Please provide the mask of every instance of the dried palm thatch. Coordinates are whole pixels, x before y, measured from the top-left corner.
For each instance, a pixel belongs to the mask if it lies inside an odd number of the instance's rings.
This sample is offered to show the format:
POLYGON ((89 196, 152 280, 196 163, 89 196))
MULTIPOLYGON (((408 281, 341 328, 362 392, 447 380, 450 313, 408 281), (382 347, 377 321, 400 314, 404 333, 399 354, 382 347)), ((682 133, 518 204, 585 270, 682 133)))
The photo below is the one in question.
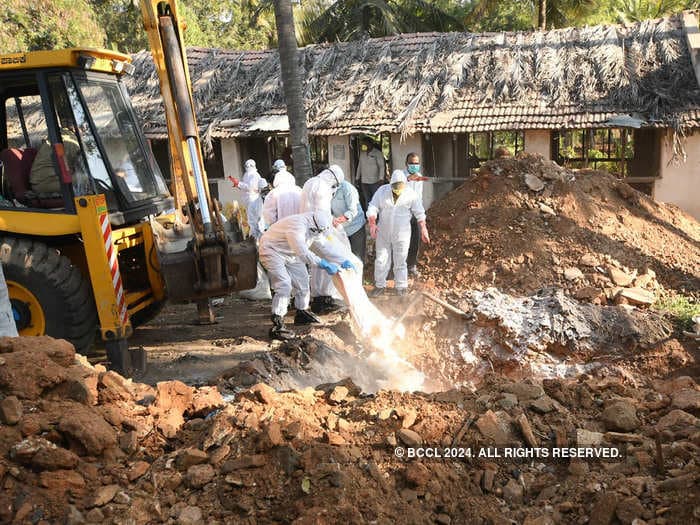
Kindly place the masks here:
MULTIPOLYGON (((700 125, 700 89, 693 70, 680 15, 623 26, 599 26, 528 33, 512 32, 482 34, 460 33, 425 33, 325 45, 314 45, 301 49, 299 60, 306 74, 304 88, 310 131, 317 134, 342 134, 357 130, 385 131, 406 134, 417 132, 458 132, 507 129, 548 129, 601 127, 614 115, 638 113, 648 126, 670 127, 679 131, 700 125)), ((187 50, 199 120, 208 138, 245 134, 249 124, 261 116, 285 114, 278 55, 275 50, 250 52, 195 48, 187 50), (240 118, 240 127, 221 126, 222 122, 240 118)), ((165 130, 157 80, 150 54, 144 52, 134 55, 136 71, 128 87, 151 135, 165 130)))

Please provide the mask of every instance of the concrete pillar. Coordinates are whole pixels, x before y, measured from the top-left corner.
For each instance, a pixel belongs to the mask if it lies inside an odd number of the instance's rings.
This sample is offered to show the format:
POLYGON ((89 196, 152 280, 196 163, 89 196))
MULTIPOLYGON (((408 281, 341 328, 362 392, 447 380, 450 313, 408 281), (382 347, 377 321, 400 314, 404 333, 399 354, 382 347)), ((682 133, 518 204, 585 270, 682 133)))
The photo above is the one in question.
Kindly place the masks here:
POLYGON ((221 151, 224 179, 217 179, 219 200, 224 210, 235 201, 240 201, 241 194, 239 190, 233 187, 228 179, 229 175, 240 179, 243 174, 243 162, 241 154, 240 142, 237 139, 231 138, 221 139, 221 151))
POLYGON ((329 164, 337 164, 342 168, 347 180, 353 181, 355 168, 351 163, 350 146, 350 140, 349 136, 345 135, 343 136, 328 136, 328 154, 329 164))
POLYGON ((524 133, 524 151, 528 153, 540 154, 546 159, 552 159, 551 142, 551 132, 548 130, 526 130, 524 133))

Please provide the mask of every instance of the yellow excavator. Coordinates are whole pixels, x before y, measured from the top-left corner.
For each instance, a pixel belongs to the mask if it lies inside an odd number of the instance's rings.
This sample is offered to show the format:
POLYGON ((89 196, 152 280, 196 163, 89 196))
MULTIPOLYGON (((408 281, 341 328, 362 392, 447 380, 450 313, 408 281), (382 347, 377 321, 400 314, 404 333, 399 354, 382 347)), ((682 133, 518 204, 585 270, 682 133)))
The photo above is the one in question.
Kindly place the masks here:
POLYGON ((99 332, 113 368, 127 374, 145 366, 144 352, 129 351, 127 340, 134 328, 155 316, 166 299, 178 302, 196 302, 205 316, 209 298, 255 287, 257 254, 253 241, 243 239, 236 224, 226 221, 209 192, 203 162, 183 40, 183 24, 179 18, 175 0, 141 0, 143 17, 159 79, 168 130, 172 179, 171 194, 139 125, 122 78, 133 71, 129 56, 108 50, 70 49, 0 55, 0 161, 3 167, 0 194, 0 257, 6 277, 15 321, 20 335, 47 335, 72 341, 78 351, 89 353, 99 332))

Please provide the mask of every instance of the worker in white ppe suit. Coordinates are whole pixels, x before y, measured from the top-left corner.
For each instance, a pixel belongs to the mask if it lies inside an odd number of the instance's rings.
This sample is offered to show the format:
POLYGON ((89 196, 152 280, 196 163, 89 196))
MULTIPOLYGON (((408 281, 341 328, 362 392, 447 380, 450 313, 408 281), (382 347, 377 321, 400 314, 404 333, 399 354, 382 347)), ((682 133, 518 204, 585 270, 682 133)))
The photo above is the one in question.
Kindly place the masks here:
POLYGON ((273 182, 273 187, 276 187, 283 183, 287 183, 291 184, 296 185, 296 180, 293 174, 288 171, 285 162, 281 159, 277 159, 273 164, 273 171, 274 175, 273 182))
MULTIPOLYGON (((343 169, 336 165, 331 165, 328 169, 324 169, 316 176, 308 180, 304 185, 301 197, 301 211, 324 211, 331 212, 331 201, 340 184, 344 179, 343 169)), ((324 257, 338 265, 344 261, 351 261, 356 272, 360 275, 362 274, 362 262, 352 253, 347 235, 340 224, 314 243, 313 249, 318 253, 322 253, 324 257)), ((320 314, 328 313, 338 309, 338 304, 334 301, 333 296, 340 297, 332 283, 328 274, 312 267, 310 288, 311 294, 311 311, 320 314)))
POLYGON ((264 200, 262 214, 264 223, 267 228, 279 220, 291 215, 300 213, 300 206, 302 189, 295 184, 293 176, 290 183, 289 178, 279 176, 281 171, 275 177, 273 184, 273 188, 264 200))
MULTIPOLYGON (((293 294, 296 309, 295 324, 308 324, 320 321, 309 309, 309 277, 306 265, 316 268, 320 268, 331 275, 339 271, 339 265, 334 264, 318 256, 308 248, 332 227, 332 218, 329 213, 321 211, 291 215, 276 222, 261 236, 259 247, 259 257, 269 276, 274 295, 272 301, 272 320, 273 326, 270 331, 270 338, 285 339, 294 336, 293 332, 285 327, 283 319, 287 311, 290 299, 293 294)), ((340 266, 345 268, 353 266, 349 261, 340 266)))
POLYGON ((408 187, 406 174, 401 170, 395 170, 392 174, 390 183, 380 187, 371 199, 366 215, 369 223, 371 237, 376 239, 376 250, 374 275, 375 279, 375 288, 369 296, 376 297, 384 293, 386 288, 386 280, 392 261, 396 292, 400 295, 406 295, 408 284, 407 257, 411 235, 410 217, 415 217, 418 222, 423 242, 427 245, 430 241, 426 224, 426 216, 422 201, 415 191, 408 187))
POLYGON ((268 185, 266 180, 258 174, 255 161, 249 158, 244 165, 245 171, 241 180, 231 177, 228 179, 242 192, 242 204, 245 206, 247 219, 250 230, 250 234, 254 239, 258 240, 262 232, 261 222, 262 218, 262 206, 261 191, 268 185))

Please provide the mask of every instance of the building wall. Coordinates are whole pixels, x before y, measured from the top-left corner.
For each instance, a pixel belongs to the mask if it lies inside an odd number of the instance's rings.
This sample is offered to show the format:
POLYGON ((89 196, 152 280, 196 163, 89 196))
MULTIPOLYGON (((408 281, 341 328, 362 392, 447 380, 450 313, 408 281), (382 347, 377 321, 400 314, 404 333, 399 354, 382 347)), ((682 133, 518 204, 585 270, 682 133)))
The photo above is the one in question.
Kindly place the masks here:
POLYGON ((241 156, 240 143, 235 139, 221 139, 221 153, 223 164, 224 177, 232 176, 238 178, 242 177, 242 171, 243 161, 241 156))
POLYGON ((329 164, 337 164, 342 168, 347 180, 352 180, 353 171, 351 162, 350 147, 350 140, 349 136, 328 136, 328 156, 329 164))
POLYGON ((210 180, 210 184, 216 184, 218 191, 218 198, 224 208, 228 204, 240 200, 240 191, 232 186, 231 182, 226 179, 230 176, 241 179, 242 175, 242 165, 243 163, 241 155, 239 142, 235 139, 221 139, 221 153, 224 177, 223 179, 218 179, 210 180))
POLYGON ((392 164, 394 169, 405 169, 405 159, 408 153, 414 152, 423 157, 422 144, 422 139, 420 134, 414 134, 407 137, 402 143, 400 134, 391 134, 391 142, 392 164))
POLYGON ((551 142, 551 132, 547 130, 526 130, 524 133, 524 151, 529 153, 540 154, 546 159, 552 159, 551 142))
POLYGON ((687 158, 685 162, 672 160, 672 135, 669 131, 662 139, 661 156, 661 178, 655 182, 653 196, 657 201, 675 204, 700 221, 700 131, 686 137, 685 142, 685 147, 687 158))

